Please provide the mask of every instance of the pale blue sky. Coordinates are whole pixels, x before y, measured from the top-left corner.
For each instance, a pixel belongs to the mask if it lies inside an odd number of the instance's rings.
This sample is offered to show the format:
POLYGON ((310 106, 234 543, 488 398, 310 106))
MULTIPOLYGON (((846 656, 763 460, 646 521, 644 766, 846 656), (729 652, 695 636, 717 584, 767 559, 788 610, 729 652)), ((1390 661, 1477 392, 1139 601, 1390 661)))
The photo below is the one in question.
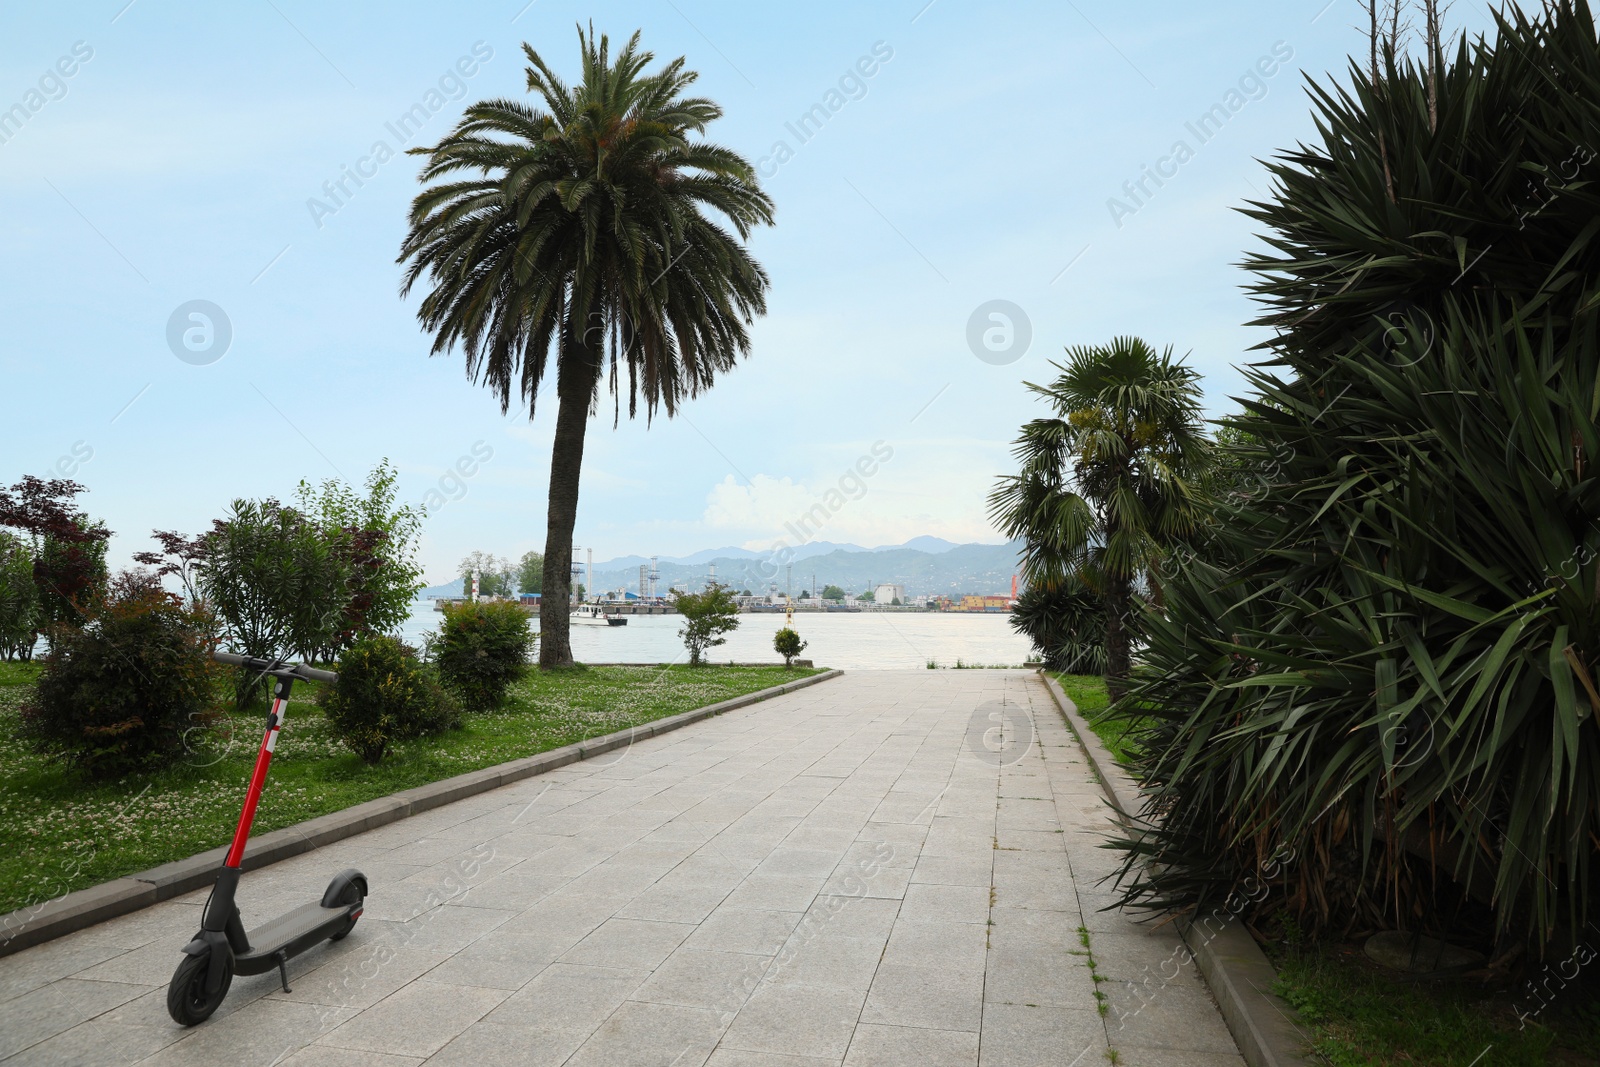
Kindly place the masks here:
MULTIPOLYGON (((552 405, 532 424, 466 381, 459 356, 430 360, 394 262, 418 168, 410 156, 376 161, 375 142, 398 147, 402 114, 422 123, 407 144, 436 140, 469 98, 523 94, 522 40, 573 72, 577 19, 622 38, 638 28, 658 58, 685 56, 727 114, 711 135, 760 164, 778 219, 752 243, 772 278, 768 315, 753 327, 753 356, 676 420, 611 426, 609 406, 590 432, 576 540, 601 558, 769 543, 875 446, 892 452, 817 536, 874 545, 930 533, 954 540, 996 540, 982 504, 1020 423, 1038 412, 1020 383, 1045 377, 1063 347, 1132 332, 1193 355, 1214 414, 1230 409, 1255 332, 1238 262, 1253 229, 1233 208, 1266 188, 1258 160, 1312 133, 1301 73, 1343 72, 1348 51, 1362 49, 1356 0, 975 3, 961 0, 775 5, 687 0, 344 4, 257 0, 234 3, 112 2, 5 6, 0 47, 0 196, 5 204, 0 481, 66 471, 91 488, 83 504, 115 530, 114 563, 147 546, 150 528, 203 529, 235 495, 288 495, 299 478, 361 477, 385 455, 399 466, 405 498, 420 503, 462 456, 474 474, 426 521, 423 556, 433 581, 472 548, 512 555, 543 545, 552 405), (996 298, 1022 307, 1031 325, 1031 347, 1013 363, 983 362, 967 344, 973 310, 996 298), (173 311, 194 299, 223 308, 233 335, 222 359, 197 365, 176 358, 166 339, 173 311), (1170 175, 1135 202, 1122 189, 1147 167, 1170 175), (1217 103, 1228 116, 1203 144, 1188 126, 1217 103), (803 144, 790 127, 817 104, 832 111, 803 144)), ((1452 13, 1475 33, 1488 23, 1480 4, 1452 13)))

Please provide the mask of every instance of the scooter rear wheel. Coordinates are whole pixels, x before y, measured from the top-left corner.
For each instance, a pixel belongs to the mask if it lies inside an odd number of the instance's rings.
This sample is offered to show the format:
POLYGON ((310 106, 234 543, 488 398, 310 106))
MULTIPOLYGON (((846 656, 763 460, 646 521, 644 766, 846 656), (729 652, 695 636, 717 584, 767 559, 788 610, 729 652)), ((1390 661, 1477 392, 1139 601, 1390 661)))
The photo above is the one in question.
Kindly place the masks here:
MULTIPOLYGON (((355 910, 359 911, 364 898, 357 883, 352 882, 346 884, 340 893, 337 905, 353 905, 355 910)), ((346 919, 345 924, 335 933, 329 937, 329 942, 335 942, 343 939, 353 930, 359 917, 346 919)))
POLYGON ((209 994, 206 988, 210 960, 208 955, 185 955, 175 972, 168 989, 167 1004, 170 1016, 182 1026, 194 1026, 208 1019, 220 1005, 231 985, 233 969, 231 960, 224 960, 222 978, 216 991, 209 994))

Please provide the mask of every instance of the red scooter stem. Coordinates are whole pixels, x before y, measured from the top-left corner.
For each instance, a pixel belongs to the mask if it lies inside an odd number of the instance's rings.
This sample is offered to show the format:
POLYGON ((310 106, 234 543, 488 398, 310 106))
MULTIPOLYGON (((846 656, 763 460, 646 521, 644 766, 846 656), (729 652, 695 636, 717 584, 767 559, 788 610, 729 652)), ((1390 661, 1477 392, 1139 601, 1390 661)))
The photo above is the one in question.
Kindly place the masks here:
POLYGON ((225 867, 239 868, 271 762, 278 734, 288 702, 288 681, 280 681, 275 693, 267 728, 258 751, 252 777, 233 839, 225 860, 225 867))

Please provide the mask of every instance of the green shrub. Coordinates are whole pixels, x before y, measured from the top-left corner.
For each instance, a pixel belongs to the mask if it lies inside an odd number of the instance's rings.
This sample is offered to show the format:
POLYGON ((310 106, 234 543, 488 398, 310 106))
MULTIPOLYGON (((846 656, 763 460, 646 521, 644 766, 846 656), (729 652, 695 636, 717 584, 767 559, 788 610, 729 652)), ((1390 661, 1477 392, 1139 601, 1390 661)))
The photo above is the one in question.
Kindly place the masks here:
POLYGON ((210 658, 202 622, 175 597, 162 591, 154 577, 121 575, 81 629, 57 625, 51 632, 51 646, 31 702, 22 708, 23 734, 41 749, 96 777, 113 777, 181 757, 194 732, 208 730, 215 719, 218 672, 210 658))
POLYGON ((472 602, 446 607, 438 639, 433 646, 434 660, 441 678, 460 698, 468 710, 478 711, 491 709, 500 703, 509 687, 525 672, 534 639, 526 613, 516 604, 508 602, 472 602))
POLYGON ((460 703, 423 667, 414 650, 393 637, 377 636, 360 639, 339 661, 337 682, 323 689, 317 698, 330 724, 342 741, 368 763, 378 763, 393 742, 440 732, 460 726, 462 715, 460 703))
POLYGON ((774 639, 774 650, 785 658, 785 666, 791 666, 793 659, 797 656, 808 646, 808 642, 802 641, 798 632, 787 626, 776 632, 774 639))

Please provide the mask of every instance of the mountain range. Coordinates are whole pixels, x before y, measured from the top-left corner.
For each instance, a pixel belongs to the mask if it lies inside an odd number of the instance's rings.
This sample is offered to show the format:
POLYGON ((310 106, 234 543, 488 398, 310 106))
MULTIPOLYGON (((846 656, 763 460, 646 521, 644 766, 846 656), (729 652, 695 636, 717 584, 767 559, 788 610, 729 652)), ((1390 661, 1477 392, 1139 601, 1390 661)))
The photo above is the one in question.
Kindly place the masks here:
MULTIPOLYGON (((957 544, 937 537, 921 536, 899 545, 870 548, 829 542, 811 542, 793 549, 787 567, 769 554, 735 547, 703 550, 683 557, 659 557, 659 590, 664 594, 669 588, 697 589, 704 585, 714 563, 718 581, 741 590, 763 592, 774 586, 795 596, 816 586, 836 585, 854 594, 884 582, 904 585, 908 596, 931 594, 1003 593, 1010 590, 1011 576, 1017 572, 1019 544, 957 544)), ((638 593, 639 568, 649 564, 648 557, 626 556, 595 564, 592 585, 598 590, 624 589, 638 593)), ((461 596, 462 582, 458 579, 422 590, 421 596, 461 596)))
MULTIPOLYGON (((937 554, 959 547, 957 543, 924 534, 899 545, 888 545, 868 548, 853 544, 824 541, 811 541, 791 549, 790 561, 794 562, 839 551, 858 553, 877 553, 908 549, 937 554)), ((721 560, 759 560, 767 553, 731 546, 722 548, 703 550, 683 557, 659 557, 658 563, 691 567, 721 560)), ((650 561, 647 557, 629 555, 595 564, 597 574, 648 565, 650 561)))

